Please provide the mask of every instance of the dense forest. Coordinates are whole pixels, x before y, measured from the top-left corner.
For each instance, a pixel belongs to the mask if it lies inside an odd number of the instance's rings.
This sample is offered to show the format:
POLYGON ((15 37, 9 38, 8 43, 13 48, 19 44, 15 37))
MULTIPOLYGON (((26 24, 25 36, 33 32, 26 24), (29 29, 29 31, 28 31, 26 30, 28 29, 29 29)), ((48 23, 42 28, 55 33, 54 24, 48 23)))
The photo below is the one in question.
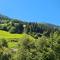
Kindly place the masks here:
POLYGON ((1 14, 0 15, 0 60, 60 60, 60 26, 52 25, 54 24, 44 23, 30 22, 24 22, 20 20, 16 19, 13 19, 8 17, 1 14))
POLYGON ((52 25, 54 24, 43 23, 39 23, 35 22, 37 23, 31 22, 24 22, 20 20, 8 18, 7 16, 1 15, 0 16, 0 30, 4 30, 9 32, 12 33, 23 33, 24 32, 24 28, 25 29, 25 33, 29 34, 33 36, 36 35, 37 36, 41 36, 42 34, 46 34, 44 35, 49 36, 51 34, 49 33, 54 33, 56 31, 60 32, 60 26, 52 25), (25 24, 25 27, 24 26, 25 24))

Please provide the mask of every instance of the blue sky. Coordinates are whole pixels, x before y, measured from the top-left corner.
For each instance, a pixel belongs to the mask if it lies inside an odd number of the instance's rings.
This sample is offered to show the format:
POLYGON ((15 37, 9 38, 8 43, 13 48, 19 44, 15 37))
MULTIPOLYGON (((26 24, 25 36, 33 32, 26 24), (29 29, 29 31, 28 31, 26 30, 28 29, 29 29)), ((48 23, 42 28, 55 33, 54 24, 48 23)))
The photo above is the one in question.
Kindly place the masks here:
POLYGON ((23 20, 24 21, 37 22, 43 22, 50 23, 58 25, 60 25, 60 0, 0 0, 0 13, 1 13, 8 16, 13 18, 17 18, 23 20))

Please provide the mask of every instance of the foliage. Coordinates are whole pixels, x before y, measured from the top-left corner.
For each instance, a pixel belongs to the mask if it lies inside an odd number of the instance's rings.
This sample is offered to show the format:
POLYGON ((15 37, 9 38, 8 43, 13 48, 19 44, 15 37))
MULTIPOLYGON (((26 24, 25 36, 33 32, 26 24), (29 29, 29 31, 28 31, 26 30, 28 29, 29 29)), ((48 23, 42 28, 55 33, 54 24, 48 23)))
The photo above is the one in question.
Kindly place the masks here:
POLYGON ((18 38, 14 39, 15 38, 11 39, 7 40, 8 39, 0 39, 0 60, 60 60, 60 36, 58 32, 54 32, 54 33, 50 35, 52 37, 47 37, 43 35, 39 38, 37 39, 33 39, 31 36, 25 35, 25 37, 21 38, 21 36, 18 40, 18 38))
POLYGON ((30 23, 20 21, 16 19, 11 19, 5 16, 0 15, 0 60, 60 60, 60 31, 59 27, 54 25, 48 24, 35 23, 29 22, 30 23), (24 29, 27 31, 23 34, 24 29), (25 29, 23 26, 23 25, 26 25, 25 29), (19 33, 19 34, 15 34, 15 33, 19 33), (22 34, 20 34, 21 32, 22 34))

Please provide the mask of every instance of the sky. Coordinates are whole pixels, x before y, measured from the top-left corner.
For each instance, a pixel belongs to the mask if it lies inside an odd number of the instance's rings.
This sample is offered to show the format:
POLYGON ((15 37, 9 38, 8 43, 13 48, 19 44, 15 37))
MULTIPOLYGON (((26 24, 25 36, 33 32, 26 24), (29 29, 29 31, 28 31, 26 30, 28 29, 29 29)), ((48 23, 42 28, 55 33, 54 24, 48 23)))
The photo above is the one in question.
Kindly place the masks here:
POLYGON ((29 22, 42 22, 49 23, 57 25, 60 25, 60 0, 0 0, 0 13, 5 15, 9 17, 18 19, 29 22))

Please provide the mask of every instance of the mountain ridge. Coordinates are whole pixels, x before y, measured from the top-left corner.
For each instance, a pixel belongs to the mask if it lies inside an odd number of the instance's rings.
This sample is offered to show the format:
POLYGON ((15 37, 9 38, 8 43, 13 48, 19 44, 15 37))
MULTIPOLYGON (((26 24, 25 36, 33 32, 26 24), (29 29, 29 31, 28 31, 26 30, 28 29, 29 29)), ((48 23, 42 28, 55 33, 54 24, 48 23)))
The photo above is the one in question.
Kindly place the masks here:
POLYGON ((24 32, 31 35, 32 32, 33 34, 44 33, 44 32, 47 32, 48 34, 53 33, 53 32, 58 31, 60 32, 60 26, 54 25, 54 24, 50 24, 50 23, 36 23, 36 22, 25 22, 21 20, 18 20, 18 19, 13 19, 1 14, 0 14, 0 30, 4 30, 4 31, 7 31, 11 33, 22 33, 24 32), (26 25, 26 27, 24 28, 23 25, 26 25), (25 29, 25 30, 24 30, 25 29))

